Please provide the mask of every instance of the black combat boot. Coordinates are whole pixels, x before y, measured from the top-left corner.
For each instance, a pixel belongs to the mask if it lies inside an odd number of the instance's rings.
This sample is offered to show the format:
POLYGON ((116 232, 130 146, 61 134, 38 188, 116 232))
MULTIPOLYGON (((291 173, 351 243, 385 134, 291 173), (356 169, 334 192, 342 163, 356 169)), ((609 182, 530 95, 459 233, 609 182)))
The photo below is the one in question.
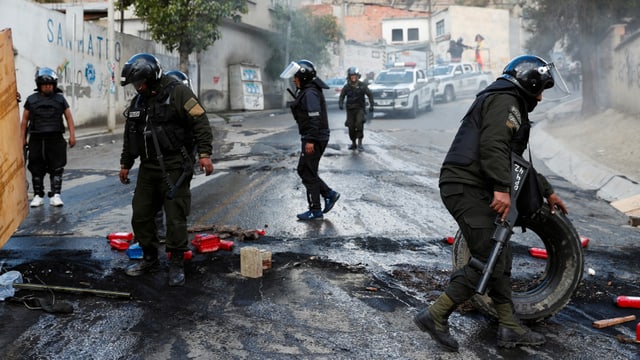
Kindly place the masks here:
POLYGON ((44 203, 44 192, 43 177, 34 176, 33 175, 32 180, 34 195, 32 202, 30 203, 30 207, 39 207, 43 205, 44 203))
POLYGON ((170 261, 169 262, 169 286, 183 286, 185 283, 184 265, 183 252, 172 252, 170 261))
POLYGON ((498 315, 499 324, 497 338, 497 344, 499 347, 510 348, 521 345, 529 346, 545 344, 546 340, 543 334, 538 333, 521 324, 514 314, 511 304, 496 304, 495 308, 498 315))
POLYGON ((33 187, 34 195, 38 195, 39 197, 43 198, 45 194, 44 189, 44 180, 42 177, 38 176, 32 176, 32 183, 33 187))
POLYGON ((63 179, 61 174, 57 174, 55 175, 51 175, 50 178, 50 182, 51 190, 49 193, 49 197, 52 197, 54 193, 55 194, 61 194, 62 183, 63 179))
POLYGON ((452 336, 449 330, 448 322, 448 318, 456 307, 456 305, 445 293, 444 293, 429 307, 424 309, 414 316, 414 323, 423 331, 429 333, 431 337, 435 340, 445 349, 452 352, 457 352, 459 348, 457 341, 452 336))
POLYGON ((143 274, 158 271, 160 268, 160 262, 159 262, 157 249, 153 247, 149 248, 143 248, 143 260, 130 265, 126 268, 125 273, 130 276, 139 276, 143 274))

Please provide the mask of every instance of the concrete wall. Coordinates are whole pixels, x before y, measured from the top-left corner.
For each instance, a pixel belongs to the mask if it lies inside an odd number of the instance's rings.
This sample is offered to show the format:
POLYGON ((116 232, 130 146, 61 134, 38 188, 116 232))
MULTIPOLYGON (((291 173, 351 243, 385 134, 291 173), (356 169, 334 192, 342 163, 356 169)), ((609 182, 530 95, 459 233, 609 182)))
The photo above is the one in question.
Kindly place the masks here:
MULTIPOLYGON (((341 21, 346 37, 342 50, 336 48, 328 64, 319 64, 321 75, 326 77, 345 76, 346 69, 351 66, 357 66, 364 75, 371 71, 378 73, 387 62, 414 61, 421 67, 427 67, 426 50, 398 51, 412 44, 411 42, 397 43, 391 41, 391 30, 397 28, 419 28, 419 44, 429 40, 429 26, 428 13, 395 8, 383 5, 350 3, 345 9, 340 6, 333 6, 330 11, 326 5, 316 5, 314 9, 325 12, 329 11, 341 21)), ((481 48, 486 70, 499 73, 509 60, 515 55, 512 50, 514 41, 520 40, 520 31, 514 37, 510 28, 513 24, 508 11, 499 9, 456 6, 450 6, 434 13, 431 23, 431 32, 435 43, 433 51, 437 61, 449 62, 450 57, 447 52, 450 39, 463 38, 465 44, 474 47, 463 52, 463 61, 475 61, 475 35, 480 34, 485 38, 481 48), (436 26, 438 21, 443 21, 445 25, 444 33, 437 37, 436 26)))
MULTIPOLYGON (((196 54, 191 54, 189 73, 195 92, 200 95, 200 100, 208 112, 225 111, 230 108, 228 70, 230 65, 241 63, 257 64, 262 69, 263 81, 264 102, 266 108, 280 107, 283 90, 279 80, 264 78, 264 69, 266 62, 270 56, 270 49, 266 47, 266 36, 271 26, 271 10, 273 1, 249 1, 248 6, 248 13, 241 15, 241 23, 237 24, 230 21, 223 22, 220 27, 221 38, 200 55, 200 70, 199 74, 196 54)), ((134 11, 129 11, 125 16, 126 21, 124 32, 148 38, 149 34, 145 23, 135 17, 134 11)), ((115 14, 118 22, 120 14, 115 14)))
POLYGON ((267 79, 264 69, 269 58, 271 51, 267 44, 265 32, 253 28, 232 23, 226 23, 222 31, 222 37, 201 56, 200 70, 201 74, 200 100, 208 111, 219 111, 229 109, 229 66, 242 63, 260 66, 263 81, 264 103, 265 108, 280 108, 283 90, 279 79, 267 79))
POLYGON ((435 13, 432 20, 434 39, 436 34, 436 23, 444 19, 445 35, 437 38, 434 53, 446 62, 450 57, 447 51, 449 47, 449 40, 456 40, 462 36, 463 43, 474 48, 465 50, 462 55, 462 61, 474 62, 476 42, 474 41, 476 34, 481 34, 484 38, 481 49, 485 65, 485 70, 489 70, 495 73, 501 71, 511 58, 518 54, 512 54, 510 44, 511 32, 509 31, 511 22, 508 11, 499 9, 461 6, 450 6, 445 10, 435 13))
POLYGON ((352 66, 357 67, 364 79, 365 75, 370 72, 378 73, 384 66, 387 57, 385 47, 383 46, 364 45, 355 43, 356 44, 346 44, 344 47, 345 61, 344 65, 340 65, 338 56, 331 56, 330 64, 320 64, 318 67, 319 76, 324 79, 338 77, 342 77, 346 78, 347 69, 352 66))
POLYGON ((425 42, 429 40, 429 23, 427 18, 410 18, 408 19, 400 18, 394 19, 383 19, 382 24, 382 38, 389 44, 410 44, 413 42, 425 42), (413 41, 408 41, 408 29, 417 29, 418 35, 418 39, 413 41), (401 30, 402 34, 402 41, 392 41, 392 34, 393 30, 401 30))
POLYGON ((0 0, 0 26, 12 29, 14 47, 17 52, 15 60, 18 90, 25 99, 35 88, 34 75, 37 67, 49 67, 59 72, 59 85, 71 107, 77 126, 107 124, 107 100, 109 92, 114 92, 116 100, 116 115, 121 121, 121 114, 132 95, 119 85, 121 65, 132 55, 138 52, 150 52, 158 55, 160 61, 169 66, 175 66, 178 60, 152 42, 116 33, 115 54, 108 54, 107 29, 88 22, 76 21, 74 34, 74 19, 72 15, 50 10, 35 3, 19 0, 0 0))
POLYGON ((598 65, 602 70, 603 76, 596 79, 596 87, 609 91, 598 91, 598 95, 603 95, 608 103, 598 104, 605 107, 610 106, 620 111, 632 114, 640 113, 640 73, 640 30, 630 34, 625 34, 624 26, 613 26, 604 40, 600 43, 598 51, 599 56, 598 65))

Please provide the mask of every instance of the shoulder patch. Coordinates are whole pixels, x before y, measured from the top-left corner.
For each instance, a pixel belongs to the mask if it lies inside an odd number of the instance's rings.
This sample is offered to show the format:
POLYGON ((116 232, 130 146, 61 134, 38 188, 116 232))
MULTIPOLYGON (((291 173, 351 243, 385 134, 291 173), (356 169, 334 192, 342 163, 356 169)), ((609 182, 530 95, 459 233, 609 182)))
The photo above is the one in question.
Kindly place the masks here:
POLYGON ((508 114, 507 121, 506 123, 507 127, 514 129, 518 131, 522 123, 521 114, 518 108, 514 105, 509 109, 508 114))
POLYGON ((184 105, 183 107, 191 116, 196 117, 201 115, 205 113, 205 111, 199 103, 195 98, 190 98, 184 105))

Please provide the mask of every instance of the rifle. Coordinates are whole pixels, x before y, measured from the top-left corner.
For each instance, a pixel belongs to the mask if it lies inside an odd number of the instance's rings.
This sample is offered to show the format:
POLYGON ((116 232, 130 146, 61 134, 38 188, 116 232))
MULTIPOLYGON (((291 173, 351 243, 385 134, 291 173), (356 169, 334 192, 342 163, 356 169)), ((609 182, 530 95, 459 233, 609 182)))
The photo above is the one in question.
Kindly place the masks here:
POLYGON ((531 166, 524 158, 512 152, 511 157, 511 168, 512 182, 510 198, 511 198, 511 206, 506 218, 503 222, 499 214, 495 220, 496 228, 492 237, 494 244, 492 250, 486 263, 474 257, 471 258, 469 265, 478 270, 482 271, 482 276, 476 287, 476 294, 484 295, 487 289, 488 283, 491 277, 500 254, 513 233, 513 228, 519 215, 516 204, 525 180, 531 166))
POLYGON ((183 166, 183 171, 175 183, 172 183, 169 174, 166 170, 164 163, 164 157, 161 150, 161 142, 166 143, 170 141, 166 139, 163 141, 160 140, 156 128, 147 114, 146 121, 150 128, 153 142, 159 164, 164 178, 169 190, 166 195, 167 199, 172 200, 175 194, 175 193, 188 177, 193 176, 193 170, 194 162, 191 158, 183 145, 180 150, 184 159, 183 166))

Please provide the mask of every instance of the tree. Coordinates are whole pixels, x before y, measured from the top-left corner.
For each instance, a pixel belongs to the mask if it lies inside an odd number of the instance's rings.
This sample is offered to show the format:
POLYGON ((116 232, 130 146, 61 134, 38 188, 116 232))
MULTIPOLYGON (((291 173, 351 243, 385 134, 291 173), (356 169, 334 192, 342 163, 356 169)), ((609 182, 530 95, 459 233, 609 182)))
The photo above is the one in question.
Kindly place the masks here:
POLYGON ((300 10, 294 10, 277 5, 273 13, 273 23, 274 32, 269 38, 269 43, 272 50, 272 54, 265 67, 265 73, 272 78, 276 78, 286 65, 286 62, 297 59, 308 59, 317 64, 328 62, 329 56, 328 45, 337 43, 343 36, 340 30, 335 17, 331 15, 314 16, 308 8, 300 10))
POLYGON ((219 26, 224 19, 232 18, 235 22, 240 22, 240 14, 246 14, 248 10, 247 0, 133 0, 136 16, 140 17, 147 23, 152 39, 161 43, 170 51, 178 51, 180 61, 180 70, 188 74, 188 56, 194 52, 198 53, 205 50, 221 37, 219 26))
POLYGON ((637 27, 637 23, 640 18, 640 0, 539 0, 522 10, 528 23, 527 30, 533 34, 526 45, 527 49, 535 54, 550 54, 557 43, 561 44, 570 56, 581 61, 582 65, 583 94, 582 113, 587 114, 596 112, 598 91, 595 87, 595 76, 598 72, 597 65, 597 45, 608 28, 612 25, 622 23, 629 24, 628 32, 637 27))

